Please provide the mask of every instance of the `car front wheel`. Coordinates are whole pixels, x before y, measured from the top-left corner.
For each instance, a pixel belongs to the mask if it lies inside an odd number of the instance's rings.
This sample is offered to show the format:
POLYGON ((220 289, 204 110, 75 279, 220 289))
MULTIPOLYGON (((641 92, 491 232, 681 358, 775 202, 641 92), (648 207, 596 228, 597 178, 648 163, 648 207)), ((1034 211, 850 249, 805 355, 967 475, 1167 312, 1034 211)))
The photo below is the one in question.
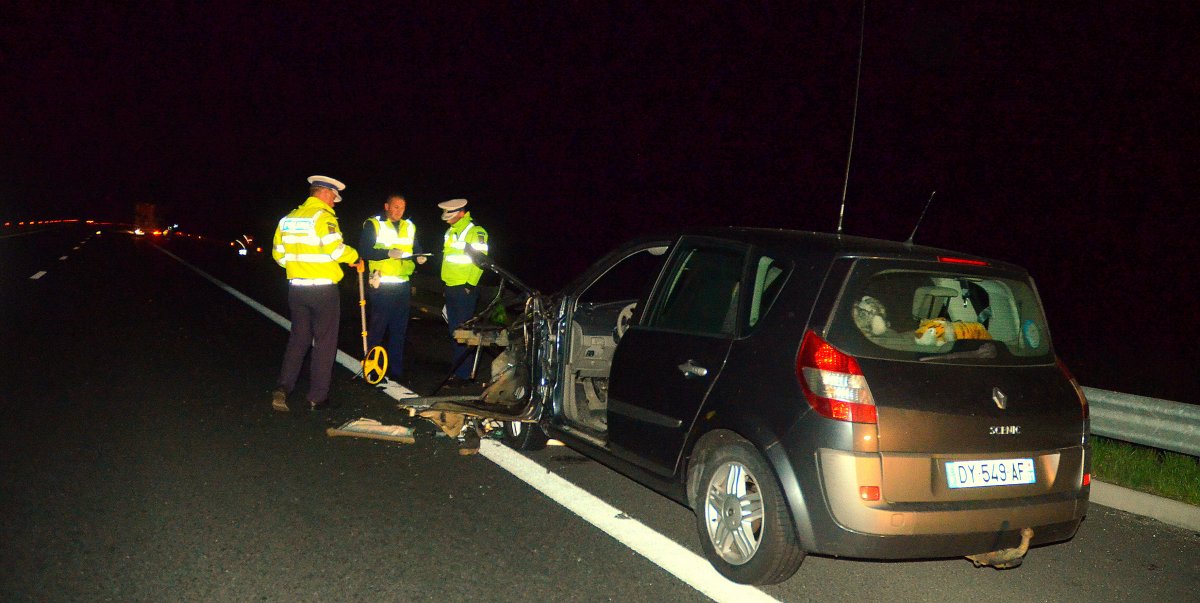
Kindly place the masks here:
POLYGON ((762 457, 749 442, 738 440, 723 445, 705 458, 704 468, 700 476, 700 496, 695 511, 703 549, 707 557, 717 570, 731 580, 745 584, 772 584, 784 581, 796 572, 806 554, 799 546, 793 520, 773 473, 762 457))
POLYGON ((504 422, 504 431, 502 441, 513 449, 526 451, 544 449, 548 439, 541 427, 536 423, 524 423, 517 421, 504 422))

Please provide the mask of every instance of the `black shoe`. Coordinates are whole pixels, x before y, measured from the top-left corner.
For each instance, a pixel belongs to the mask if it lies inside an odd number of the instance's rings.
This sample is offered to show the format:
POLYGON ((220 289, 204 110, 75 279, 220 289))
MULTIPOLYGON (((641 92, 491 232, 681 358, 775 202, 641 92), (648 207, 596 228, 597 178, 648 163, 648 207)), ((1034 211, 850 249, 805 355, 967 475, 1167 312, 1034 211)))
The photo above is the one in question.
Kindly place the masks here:
POLYGON ((322 411, 327 410, 331 408, 330 404, 328 400, 326 400, 319 402, 309 401, 310 411, 322 411))

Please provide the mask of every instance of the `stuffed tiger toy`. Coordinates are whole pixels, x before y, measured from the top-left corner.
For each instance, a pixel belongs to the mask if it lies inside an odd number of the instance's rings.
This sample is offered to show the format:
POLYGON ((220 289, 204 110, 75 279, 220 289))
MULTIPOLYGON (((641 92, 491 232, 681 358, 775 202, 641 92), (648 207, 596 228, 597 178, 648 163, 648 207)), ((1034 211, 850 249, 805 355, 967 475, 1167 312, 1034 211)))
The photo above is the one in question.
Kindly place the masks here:
POLYGON ((993 339, 983 324, 976 322, 950 321, 944 318, 922 320, 915 332, 914 336, 917 343, 923 345, 940 345, 960 339, 993 339))

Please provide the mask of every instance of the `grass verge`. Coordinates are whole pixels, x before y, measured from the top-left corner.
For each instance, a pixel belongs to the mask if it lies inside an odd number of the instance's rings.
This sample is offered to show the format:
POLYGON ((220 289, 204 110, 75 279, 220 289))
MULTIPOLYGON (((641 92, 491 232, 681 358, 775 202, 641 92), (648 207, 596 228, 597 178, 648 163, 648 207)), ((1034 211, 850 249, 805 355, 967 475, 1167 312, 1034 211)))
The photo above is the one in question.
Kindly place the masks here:
POLYGON ((1200 506, 1200 459, 1188 455, 1156 449, 1102 437, 1092 437, 1093 474, 1096 479, 1140 491, 1200 506))

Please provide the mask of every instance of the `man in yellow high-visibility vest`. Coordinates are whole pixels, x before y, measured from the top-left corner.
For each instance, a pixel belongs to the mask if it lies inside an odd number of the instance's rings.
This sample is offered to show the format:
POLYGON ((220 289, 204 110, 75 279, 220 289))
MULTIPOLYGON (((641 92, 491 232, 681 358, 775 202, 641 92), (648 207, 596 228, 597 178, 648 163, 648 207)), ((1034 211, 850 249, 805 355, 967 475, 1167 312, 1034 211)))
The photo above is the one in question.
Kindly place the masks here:
POLYGON ((279 222, 273 238, 272 258, 285 269, 289 283, 288 302, 292 323, 282 366, 272 398, 272 407, 278 411, 288 411, 287 396, 295 387, 305 355, 312 348, 309 373, 308 407, 312 410, 322 410, 329 407, 329 394, 333 363, 336 355, 340 300, 337 284, 343 277, 343 270, 339 264, 355 264, 360 261, 358 252, 344 243, 334 208, 346 186, 339 181, 325 176, 311 176, 308 199, 279 222))
MULTIPOLYGON (((465 252, 468 246, 485 255, 489 252, 487 230, 473 222, 470 212, 466 208, 468 201, 464 199, 454 199, 437 204, 443 210, 442 219, 450 225, 444 236, 444 242, 441 275, 444 285, 447 320, 451 337, 456 328, 474 315, 479 296, 477 285, 484 271, 475 264, 465 252)), ((453 342, 452 373, 447 385, 460 385, 470 381, 472 365, 466 360, 468 348, 464 345, 453 342)))
POLYGON ((359 243, 360 254, 368 261, 370 287, 367 291, 369 316, 368 347, 373 348, 381 344, 386 336, 388 341, 387 349, 388 365, 386 377, 393 382, 403 378, 405 339, 410 312, 411 290, 410 278, 417 264, 424 264, 427 258, 421 254, 421 247, 416 237, 416 226, 405 217, 406 199, 402 194, 391 194, 385 202, 383 215, 369 218, 364 222, 359 243))

